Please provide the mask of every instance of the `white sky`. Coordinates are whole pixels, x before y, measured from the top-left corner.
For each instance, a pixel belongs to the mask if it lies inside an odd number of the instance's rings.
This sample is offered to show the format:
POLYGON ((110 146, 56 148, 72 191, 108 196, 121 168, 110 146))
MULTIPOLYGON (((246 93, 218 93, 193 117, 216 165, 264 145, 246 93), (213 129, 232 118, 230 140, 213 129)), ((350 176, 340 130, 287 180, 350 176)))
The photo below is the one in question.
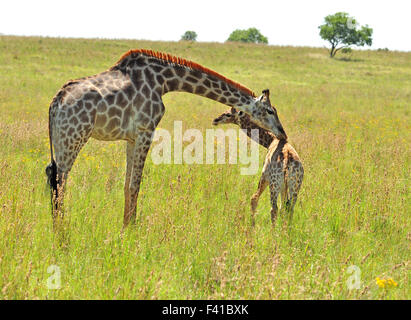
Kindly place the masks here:
POLYGON ((32 0, 0 0, 0 33, 11 35, 35 35, 59 37, 102 38, 118 38, 178 41, 185 31, 192 30, 198 34, 197 41, 214 42, 224 42, 233 30, 255 27, 268 38, 270 44, 275 45, 313 46, 319 47, 328 46, 319 36, 318 26, 323 23, 324 16, 340 11, 345 11, 358 20, 361 25, 367 24, 374 29, 372 49, 387 47, 391 50, 411 51, 411 0, 372 1, 364 0, 314 0, 310 1, 284 0, 279 1, 259 0, 244 1, 240 0, 166 0, 114 0, 110 1, 70 0, 32 0))

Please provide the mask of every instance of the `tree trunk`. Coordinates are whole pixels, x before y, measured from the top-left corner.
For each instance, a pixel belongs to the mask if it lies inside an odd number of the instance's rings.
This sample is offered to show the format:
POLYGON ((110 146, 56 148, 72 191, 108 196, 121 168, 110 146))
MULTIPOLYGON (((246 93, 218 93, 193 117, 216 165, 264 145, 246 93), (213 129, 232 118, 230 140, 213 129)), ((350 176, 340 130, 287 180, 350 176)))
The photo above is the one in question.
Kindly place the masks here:
POLYGON ((333 58, 335 54, 335 48, 333 44, 330 51, 330 58, 333 58))

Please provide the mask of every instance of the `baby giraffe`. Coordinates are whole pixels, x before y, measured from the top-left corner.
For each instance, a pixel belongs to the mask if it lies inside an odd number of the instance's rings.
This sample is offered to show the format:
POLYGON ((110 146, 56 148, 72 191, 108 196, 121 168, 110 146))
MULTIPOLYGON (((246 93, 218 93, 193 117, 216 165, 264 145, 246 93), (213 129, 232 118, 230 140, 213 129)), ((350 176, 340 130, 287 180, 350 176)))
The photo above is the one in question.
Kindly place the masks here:
POLYGON ((289 221, 292 221, 292 216, 298 193, 302 183, 304 173, 303 166, 294 148, 288 143, 286 139, 280 140, 275 137, 272 133, 260 127, 249 119, 251 118, 242 111, 237 112, 233 107, 229 110, 213 120, 213 125, 232 123, 240 126, 250 138, 253 138, 252 134, 252 129, 258 129, 258 138, 257 142, 268 149, 257 191, 251 198, 252 224, 254 227, 255 221, 254 217, 259 198, 267 186, 270 185, 271 207, 271 221, 274 226, 278 210, 277 203, 278 195, 281 193, 282 202, 289 214, 289 221))

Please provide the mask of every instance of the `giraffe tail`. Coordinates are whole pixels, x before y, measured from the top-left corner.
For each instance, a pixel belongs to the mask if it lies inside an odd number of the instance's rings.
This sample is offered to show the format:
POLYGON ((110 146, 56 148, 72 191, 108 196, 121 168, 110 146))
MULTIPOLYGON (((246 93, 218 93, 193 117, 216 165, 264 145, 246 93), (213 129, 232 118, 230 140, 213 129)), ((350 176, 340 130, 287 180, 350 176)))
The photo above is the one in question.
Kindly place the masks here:
POLYGON ((50 187, 51 195, 51 202, 53 206, 53 195, 57 195, 57 187, 58 183, 57 172, 57 166, 53 156, 52 132, 52 130, 53 118, 51 114, 55 99, 53 99, 53 101, 50 106, 49 109, 49 138, 50 146, 51 160, 50 164, 48 164, 45 170, 45 171, 47 178, 47 183, 50 187))

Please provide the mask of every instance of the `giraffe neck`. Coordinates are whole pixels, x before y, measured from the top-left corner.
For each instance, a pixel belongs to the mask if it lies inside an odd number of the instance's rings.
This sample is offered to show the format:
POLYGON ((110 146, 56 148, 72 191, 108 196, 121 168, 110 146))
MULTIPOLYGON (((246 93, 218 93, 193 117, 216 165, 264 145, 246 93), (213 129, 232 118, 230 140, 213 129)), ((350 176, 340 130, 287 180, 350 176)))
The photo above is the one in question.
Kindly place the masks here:
POLYGON ((258 140, 257 142, 266 148, 268 148, 276 137, 270 132, 269 131, 262 128, 250 120, 249 116, 241 116, 243 117, 239 117, 239 122, 238 124, 243 131, 247 134, 248 137, 252 138, 251 131, 253 129, 258 129, 258 140))
POLYGON ((111 69, 118 69, 129 74, 137 90, 146 90, 155 91, 160 95, 175 91, 192 93, 198 95, 214 100, 229 106, 238 107, 251 104, 254 100, 254 96, 252 92, 244 87, 210 70, 193 63, 188 62, 196 66, 188 66, 183 63, 189 63, 184 60, 168 61, 155 56, 146 55, 142 53, 130 53, 119 61, 120 62, 111 69))

